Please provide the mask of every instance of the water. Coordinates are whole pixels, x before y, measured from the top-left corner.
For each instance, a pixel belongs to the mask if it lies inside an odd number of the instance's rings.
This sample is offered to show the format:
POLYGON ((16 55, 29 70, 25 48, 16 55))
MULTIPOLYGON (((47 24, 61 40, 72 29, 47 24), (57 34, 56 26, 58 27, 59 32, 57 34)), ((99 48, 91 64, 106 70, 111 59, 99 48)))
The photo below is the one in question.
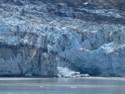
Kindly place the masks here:
POLYGON ((77 78, 70 79, 72 78, 58 79, 54 78, 46 79, 37 78, 39 79, 32 78, 28 79, 29 78, 0 78, 0 94, 125 94, 125 79, 123 78, 119 79, 119 78, 85 78, 81 78, 75 79, 77 78))

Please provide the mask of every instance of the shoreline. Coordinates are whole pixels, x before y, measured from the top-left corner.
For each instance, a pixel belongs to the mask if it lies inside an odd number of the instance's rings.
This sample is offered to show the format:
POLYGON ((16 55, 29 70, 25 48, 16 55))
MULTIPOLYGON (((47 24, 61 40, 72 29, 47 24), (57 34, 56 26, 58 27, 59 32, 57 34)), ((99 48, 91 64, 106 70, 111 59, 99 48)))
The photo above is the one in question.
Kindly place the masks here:
POLYGON ((38 77, 0 77, 0 81, 5 80, 42 80, 55 79, 59 80, 64 79, 77 79, 90 80, 88 79, 93 80, 125 80, 125 77, 86 77, 72 78, 44 78, 40 77, 42 78, 38 77))

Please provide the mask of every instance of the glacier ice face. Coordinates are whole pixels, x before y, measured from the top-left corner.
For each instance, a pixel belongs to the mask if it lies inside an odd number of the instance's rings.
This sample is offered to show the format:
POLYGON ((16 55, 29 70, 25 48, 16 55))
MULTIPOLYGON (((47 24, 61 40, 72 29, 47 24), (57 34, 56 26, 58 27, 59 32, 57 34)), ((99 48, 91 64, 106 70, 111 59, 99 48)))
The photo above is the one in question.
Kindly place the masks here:
POLYGON ((29 45, 25 46, 22 46, 22 47, 18 45, 9 45, 1 44, 0 49, 0 76, 37 76, 48 77, 52 77, 57 75, 57 65, 55 61, 55 56, 50 53, 48 53, 43 49, 33 46, 29 45))
POLYGON ((58 3, 39 1, 40 0, 32 1, 23 0, 19 1, 15 0, 12 2, 8 1, 4 3, 0 3, 0 45, 0 76, 31 76, 52 77, 56 76, 65 77, 73 77, 78 76, 76 77, 86 76, 80 74, 88 74, 91 76, 124 76, 125 68, 125 58, 124 60, 125 55, 124 50, 125 52, 125 13, 119 10, 113 9, 108 9, 102 8, 95 6, 91 7, 87 3, 86 6, 79 5, 74 6, 69 5, 65 2, 58 3))

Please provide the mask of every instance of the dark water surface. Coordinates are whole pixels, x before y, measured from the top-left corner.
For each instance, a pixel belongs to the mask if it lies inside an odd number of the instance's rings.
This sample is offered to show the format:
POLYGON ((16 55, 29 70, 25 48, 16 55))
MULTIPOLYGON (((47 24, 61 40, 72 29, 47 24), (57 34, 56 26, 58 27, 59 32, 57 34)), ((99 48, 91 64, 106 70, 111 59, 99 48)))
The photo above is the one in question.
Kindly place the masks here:
POLYGON ((70 79, 72 78, 59 79, 55 78, 49 78, 45 79, 41 78, 34 79, 36 78, 0 78, 0 94, 125 94, 125 79, 123 78, 77 78, 79 79, 74 78, 70 79))

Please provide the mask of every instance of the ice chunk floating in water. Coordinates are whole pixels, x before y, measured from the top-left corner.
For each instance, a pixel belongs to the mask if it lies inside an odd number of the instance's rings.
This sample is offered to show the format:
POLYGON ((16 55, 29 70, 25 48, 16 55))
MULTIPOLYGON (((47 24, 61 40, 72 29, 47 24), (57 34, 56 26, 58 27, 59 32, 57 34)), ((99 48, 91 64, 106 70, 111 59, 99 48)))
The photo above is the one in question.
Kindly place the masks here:
POLYGON ((87 74, 80 74, 80 72, 78 72, 68 69, 70 68, 58 67, 58 77, 61 77, 59 78, 63 77, 67 78, 78 77, 89 77, 89 75, 87 74))

